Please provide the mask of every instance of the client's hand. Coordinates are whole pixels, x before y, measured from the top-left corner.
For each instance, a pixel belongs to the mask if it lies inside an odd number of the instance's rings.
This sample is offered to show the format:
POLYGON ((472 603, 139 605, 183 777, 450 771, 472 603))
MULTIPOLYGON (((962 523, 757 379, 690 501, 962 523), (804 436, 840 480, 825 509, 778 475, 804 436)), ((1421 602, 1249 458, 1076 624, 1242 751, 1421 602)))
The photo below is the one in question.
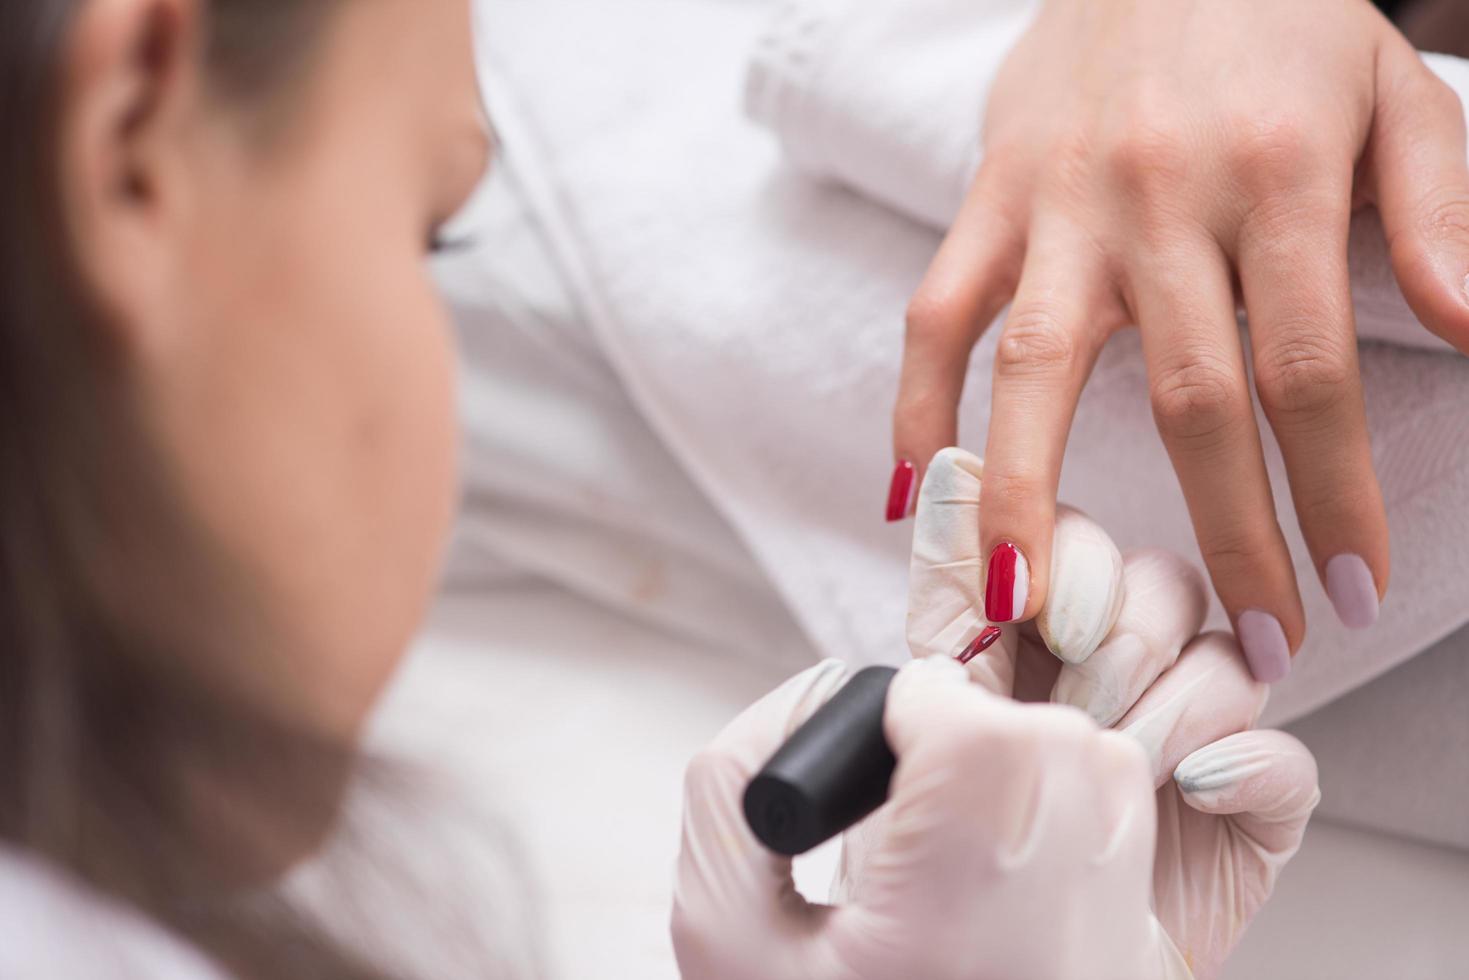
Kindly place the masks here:
MULTIPOLYGON (((1051 585, 1051 528, 1064 447, 1080 393, 1105 339, 1126 324, 1139 324, 1156 422, 1181 483, 1210 576, 1260 680, 1283 677, 1306 629, 1290 555, 1278 524, 1251 398, 1254 387, 1285 458, 1296 513, 1319 574, 1347 626, 1370 625, 1390 573, 1387 523, 1371 457, 1360 381, 1347 262, 1348 224, 1353 209, 1371 203, 1382 213, 1398 282, 1414 311, 1428 328, 1469 353, 1469 191, 1463 107, 1368 0, 1241 0, 1237 2, 1048 0, 997 76, 985 120, 985 158, 968 200, 912 302, 895 423, 895 455, 919 468, 936 450, 957 442, 956 415, 971 347, 1004 305, 1012 304, 996 351, 981 545, 989 562, 989 618, 998 621, 1028 620, 1042 608, 1051 585), (1250 315, 1248 353, 1236 329, 1237 300, 1250 315)), ((901 464, 894 485, 911 486, 911 467, 901 464)), ((905 493, 895 491, 890 516, 902 516, 905 493)))
MULTIPOLYGON (((1037 621, 1044 629, 1008 627, 967 665, 972 679, 995 693, 1027 700, 1047 698, 1079 707, 1097 722, 1131 736, 1146 752, 1157 793, 1157 843, 1153 869, 1153 913, 1199 978, 1213 977, 1272 888, 1280 869, 1296 850, 1318 796, 1315 762, 1303 745, 1284 733, 1249 731, 1265 704, 1266 688, 1251 677, 1233 639, 1221 633, 1195 637, 1205 618, 1208 598, 1200 575, 1181 559, 1155 550, 1120 557, 1103 531, 1078 512, 1066 511, 1054 533, 1053 590, 1037 621)), ((979 608, 982 561, 979 539, 982 463, 971 454, 951 448, 934 457, 920 495, 910 585, 909 645, 917 656, 959 652, 988 627, 979 608)), ((881 810, 868 825, 848 835, 847 893, 858 896, 865 890, 873 834, 888 833, 881 810)))

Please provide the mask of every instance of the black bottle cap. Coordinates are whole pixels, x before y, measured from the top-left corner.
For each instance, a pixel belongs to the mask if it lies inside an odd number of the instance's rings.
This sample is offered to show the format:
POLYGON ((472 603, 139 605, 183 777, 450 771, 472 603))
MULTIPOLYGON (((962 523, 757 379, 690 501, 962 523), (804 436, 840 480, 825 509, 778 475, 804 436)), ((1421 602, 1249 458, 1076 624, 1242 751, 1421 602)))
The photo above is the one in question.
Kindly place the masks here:
POLYGON ((869 667, 858 672, 827 702, 787 739, 747 787, 742 801, 746 818, 756 837, 772 851, 789 857, 806 852, 857 823, 885 801, 897 762, 883 734, 883 715, 887 692, 896 670, 889 667, 869 667))

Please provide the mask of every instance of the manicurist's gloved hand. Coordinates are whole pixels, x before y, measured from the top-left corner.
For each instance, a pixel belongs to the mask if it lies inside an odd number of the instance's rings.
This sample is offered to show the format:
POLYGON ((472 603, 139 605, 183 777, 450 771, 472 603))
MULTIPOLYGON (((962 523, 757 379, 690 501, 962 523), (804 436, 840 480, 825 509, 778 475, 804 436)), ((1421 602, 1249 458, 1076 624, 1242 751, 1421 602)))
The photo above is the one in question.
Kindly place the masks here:
POLYGON ((1152 786, 1146 754, 1127 736, 1100 730, 1079 711, 1051 705, 1021 705, 972 683, 964 668, 948 657, 911 662, 890 686, 884 722, 887 739, 898 760, 889 801, 875 816, 860 889, 841 906, 813 905, 794 891, 790 860, 765 851, 747 827, 740 802, 747 782, 787 736, 845 680, 845 666, 830 661, 797 676, 736 719, 692 764, 687 775, 683 844, 678 864, 672 938, 685 980, 969 980, 979 977, 1116 980, 1185 975, 1164 972, 1160 962, 1174 953, 1148 911, 1155 826, 1152 786))
MULTIPOLYGON (((1181 958, 1159 953, 1165 976, 1187 976, 1178 964, 1186 961, 1199 979, 1214 976, 1256 912, 1269 896, 1280 869, 1295 852, 1319 795, 1315 762, 1299 741, 1280 732, 1249 732, 1265 703, 1266 688, 1253 679, 1235 641, 1225 633, 1196 636, 1205 618, 1208 597, 1201 577, 1186 561, 1155 549, 1120 556, 1104 532, 1085 516, 1062 507, 1053 536, 1052 589, 1034 628, 1010 626, 967 663, 971 679, 996 694, 1069 703, 1133 739, 1146 753, 1156 794, 1157 831, 1151 906, 1110 907, 1105 914, 1154 920, 1181 958)), ((989 626, 982 616, 980 513, 982 462, 963 450, 947 449, 933 458, 919 497, 910 583, 909 644, 918 657, 962 651, 989 626)), ((848 837, 846 894, 864 894, 874 837, 887 832, 883 811, 848 837)))

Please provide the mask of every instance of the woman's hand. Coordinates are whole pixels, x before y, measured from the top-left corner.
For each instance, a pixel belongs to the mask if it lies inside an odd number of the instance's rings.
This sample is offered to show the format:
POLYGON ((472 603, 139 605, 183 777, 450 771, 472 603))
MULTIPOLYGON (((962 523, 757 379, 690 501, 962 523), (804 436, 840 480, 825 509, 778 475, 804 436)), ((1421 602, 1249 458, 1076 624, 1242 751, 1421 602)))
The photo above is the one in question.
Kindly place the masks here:
MULTIPOLYGON (((1140 325, 1156 421, 1181 483, 1209 572, 1258 679, 1282 678, 1306 630, 1291 560, 1275 514, 1236 316, 1238 302, 1248 311, 1253 385, 1285 457, 1295 509, 1316 566, 1344 623, 1358 628, 1372 623, 1390 570, 1385 512, 1372 465, 1358 367, 1345 245, 1352 208, 1373 203, 1381 212, 1402 291, 1425 326, 1469 353, 1469 187, 1462 106, 1389 23, 1364 0, 1246 0, 1225 4, 1180 0, 1047 0, 1035 24, 1009 57, 992 91, 985 127, 985 159, 968 200, 912 303, 895 426, 896 457, 918 464, 956 440, 956 414, 970 349, 1005 303, 1012 303, 997 350, 980 536, 987 567, 986 614, 994 622, 1026 620, 1043 608, 1051 581, 1051 538, 1063 451, 1079 394, 1106 337, 1129 322, 1140 325)), ((897 492, 889 516, 903 515, 907 492, 897 492)))

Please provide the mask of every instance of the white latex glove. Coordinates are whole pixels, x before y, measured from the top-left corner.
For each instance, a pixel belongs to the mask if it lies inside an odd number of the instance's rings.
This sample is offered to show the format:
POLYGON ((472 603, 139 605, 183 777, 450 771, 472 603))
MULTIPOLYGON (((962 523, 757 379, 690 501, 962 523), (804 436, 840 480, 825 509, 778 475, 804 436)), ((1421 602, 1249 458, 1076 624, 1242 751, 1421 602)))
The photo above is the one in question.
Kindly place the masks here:
POLYGON ((1157 956, 1175 954, 1147 911, 1156 816, 1146 756, 1130 738, 1101 730, 1082 713, 1060 706, 1019 704, 968 682, 966 671, 950 658, 934 657, 906 665, 890 687, 884 722, 887 739, 899 761, 865 865, 861 892, 841 907, 809 904, 793 889, 790 860, 765 851, 746 826, 740 801, 748 781, 784 739, 846 678, 843 665, 829 661, 792 679, 739 717, 692 764, 687 775, 683 845, 678 863, 673 922, 674 947, 685 980, 973 980, 977 978, 1129 980, 1166 976, 1157 956))
MULTIPOLYGON (((1279 871, 1297 849, 1319 795, 1314 759, 1300 742, 1280 732, 1249 732, 1264 707, 1267 689, 1253 679, 1233 638, 1225 633, 1194 637, 1204 622, 1208 599, 1202 577, 1186 561, 1163 551, 1140 551, 1110 565, 1105 556, 1117 553, 1101 529, 1078 512, 1062 509, 1054 536, 1052 586, 1038 629, 1005 627, 1000 640, 968 664, 972 678, 992 691, 1026 700, 1045 698, 1077 706, 1102 725, 1114 725, 1144 746, 1156 788, 1158 823, 1152 908, 1109 906, 1108 914, 1155 917, 1182 957, 1159 956, 1164 977, 1189 976, 1213 978, 1272 888, 1279 871), (1051 658, 1040 634, 1059 647, 1051 658)), ((983 629, 979 507, 982 461, 963 450, 947 449, 934 458, 920 493, 910 585, 909 642, 915 656, 954 651, 983 629)), ((871 826, 848 836, 845 893, 860 894, 865 882, 871 826)))

